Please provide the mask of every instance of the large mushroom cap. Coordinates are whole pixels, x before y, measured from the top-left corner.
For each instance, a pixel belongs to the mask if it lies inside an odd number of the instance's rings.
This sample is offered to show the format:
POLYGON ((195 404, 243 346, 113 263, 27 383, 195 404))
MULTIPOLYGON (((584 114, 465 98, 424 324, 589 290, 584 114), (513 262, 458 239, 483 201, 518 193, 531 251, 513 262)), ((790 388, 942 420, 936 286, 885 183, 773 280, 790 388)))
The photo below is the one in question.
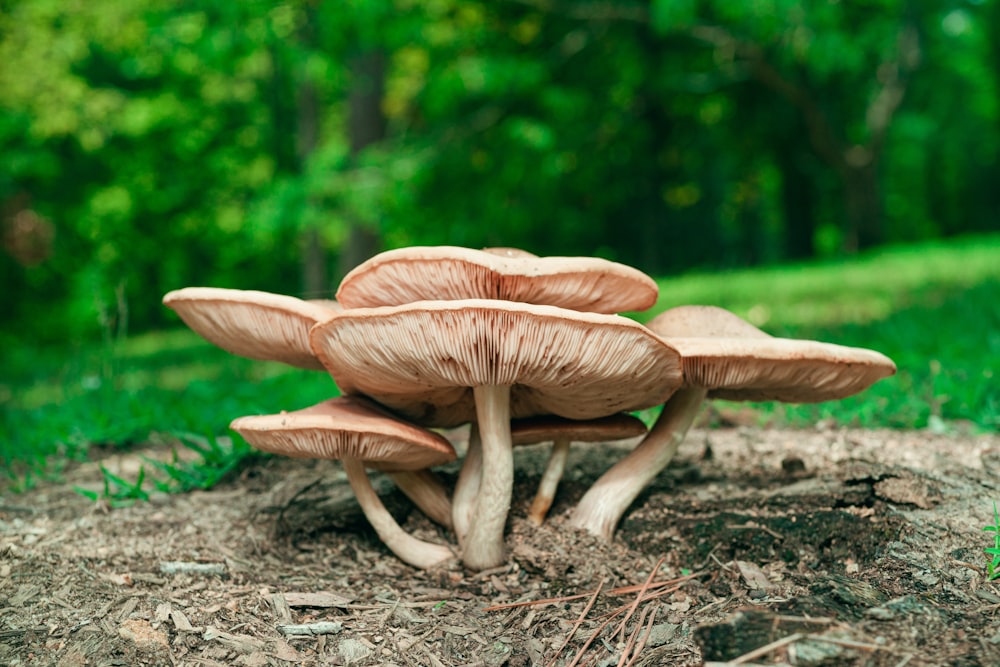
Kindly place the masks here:
POLYGON ((895 364, 883 354, 870 350, 814 341, 772 337, 724 309, 707 306, 686 306, 666 311, 646 324, 649 329, 660 335, 682 354, 685 385, 708 389, 708 397, 732 400, 763 401, 775 400, 796 403, 809 403, 840 399, 862 391, 878 380, 896 373, 895 364))
POLYGON ((457 458, 453 447, 443 436, 395 418, 372 402, 359 397, 338 397, 301 410, 277 414, 239 417, 229 425, 254 447, 263 451, 299 458, 357 459, 385 471, 417 470, 449 462, 457 458))
POLYGON ((391 306, 426 300, 493 299, 559 306, 580 311, 607 313, 645 310, 655 303, 659 288, 650 277, 632 267, 602 259, 585 257, 531 257, 518 252, 502 253, 447 246, 432 247, 412 247, 384 252, 361 264, 345 276, 337 293, 337 300, 348 308, 391 306))
POLYGON ((572 311, 560 308, 494 300, 423 301, 394 307, 346 310, 312 329, 312 346, 345 394, 362 393, 419 423, 447 427, 477 418, 471 387, 511 386, 511 412, 514 417, 553 414, 572 419, 588 419, 661 404, 681 385, 680 362, 675 350, 641 325, 624 317, 572 311))
POLYGON ((294 297, 259 291, 201 287, 190 287, 170 292, 164 296, 163 303, 174 310, 189 327, 208 341, 233 354, 259 360, 278 361, 301 368, 319 370, 323 368, 310 347, 308 339, 309 329, 315 324, 328 318, 338 310, 328 302, 318 303, 304 301, 294 297))

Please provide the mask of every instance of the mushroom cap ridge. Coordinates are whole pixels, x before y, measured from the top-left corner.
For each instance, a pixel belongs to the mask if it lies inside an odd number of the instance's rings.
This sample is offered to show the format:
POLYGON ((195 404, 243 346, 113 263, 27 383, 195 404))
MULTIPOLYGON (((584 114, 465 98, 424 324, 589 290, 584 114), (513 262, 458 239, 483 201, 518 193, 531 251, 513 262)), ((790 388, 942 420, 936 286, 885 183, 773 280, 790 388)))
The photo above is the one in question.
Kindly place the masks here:
POLYGON ((417 470, 453 461, 457 457, 454 448, 443 436, 397 418, 371 401, 360 397, 337 397, 303 409, 279 414, 247 416, 234 420, 230 426, 256 448, 266 452, 301 458, 332 459, 353 458, 386 472, 417 470))
POLYGON ((380 253, 355 268, 345 276, 337 293, 337 300, 348 308, 391 306, 423 300, 493 299, 559 306, 580 311, 608 313, 645 310, 654 304, 658 295, 658 286, 652 278, 635 268, 600 258, 582 257, 527 257, 452 246, 405 247, 380 253))
POLYGON ((204 287, 188 287, 167 293, 163 298, 163 303, 174 310, 191 329, 210 342, 233 354, 259 360, 278 361, 301 368, 320 371, 323 367, 309 346, 308 335, 310 327, 337 312, 333 307, 305 301, 289 296, 259 291, 204 287))
POLYGON ((313 328, 310 337, 314 350, 345 394, 360 393, 419 423, 448 427, 476 419, 472 386, 511 385, 511 413, 514 418, 553 414, 571 419, 588 419, 662 404, 681 384, 680 357, 671 346, 638 323, 620 316, 578 312, 556 307, 495 300, 426 301, 390 307, 345 310, 313 328))
POLYGON ((815 341, 772 337, 728 310, 712 306, 681 306, 663 312, 646 324, 648 328, 665 339, 681 353, 686 386, 708 388, 708 397, 732 400, 763 401, 775 400, 797 403, 807 403, 841 399, 862 391, 878 380, 896 373, 895 364, 886 356, 876 351, 815 341))

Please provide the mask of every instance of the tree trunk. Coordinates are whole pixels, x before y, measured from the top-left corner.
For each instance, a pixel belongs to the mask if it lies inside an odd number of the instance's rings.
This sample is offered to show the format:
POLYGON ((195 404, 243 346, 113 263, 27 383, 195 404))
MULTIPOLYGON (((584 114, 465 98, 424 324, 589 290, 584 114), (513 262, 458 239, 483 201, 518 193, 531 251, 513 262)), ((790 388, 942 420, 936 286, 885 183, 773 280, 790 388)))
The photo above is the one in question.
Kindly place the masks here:
POLYGON ((787 259, 808 259, 815 255, 816 209, 816 186, 803 164, 804 158, 801 151, 792 146, 783 146, 776 152, 776 163, 782 175, 781 199, 784 227, 784 254, 787 259))
MULTIPOLYGON (((302 279, 303 295, 308 298, 328 298, 331 292, 327 274, 328 253, 320 230, 315 224, 304 228, 301 239, 302 247, 302 279)), ((300 85, 298 105, 299 109, 297 143, 297 152, 299 163, 299 173, 304 175, 308 158, 318 145, 319 139, 319 98, 314 84, 305 79, 300 85)))
POLYGON ((884 212, 880 192, 876 161, 871 160, 859 165, 850 164, 840 171, 845 194, 845 209, 844 250, 851 252, 879 245, 885 241, 884 226, 884 212))
MULTIPOLYGON (((352 156, 356 156, 365 148, 384 139, 386 134, 386 119, 381 107, 385 80, 385 54, 378 49, 365 52, 354 57, 350 64, 352 80, 348 101, 348 132, 352 156)), ((341 276, 376 253, 380 247, 381 239, 377 227, 356 220, 351 222, 346 242, 340 251, 339 272, 341 276)))

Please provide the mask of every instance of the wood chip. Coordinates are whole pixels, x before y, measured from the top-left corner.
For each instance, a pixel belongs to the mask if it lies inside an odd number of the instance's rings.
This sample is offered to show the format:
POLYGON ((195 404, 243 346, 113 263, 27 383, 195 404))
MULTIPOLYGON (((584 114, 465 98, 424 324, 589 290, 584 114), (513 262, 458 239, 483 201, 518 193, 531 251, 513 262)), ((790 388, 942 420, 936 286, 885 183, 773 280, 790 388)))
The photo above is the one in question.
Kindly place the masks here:
POLYGON ((17 591, 8 601, 9 606, 14 607, 18 607, 22 605, 41 591, 41 586, 33 584, 24 584, 19 587, 17 591))
POLYGON ((130 597, 125 603, 116 618, 120 621, 124 621, 134 611, 137 606, 139 601, 139 597, 130 597))
POLYGON ((288 606, 292 607, 341 608, 345 608, 352 603, 354 598, 347 597, 330 592, 320 591, 322 592, 287 592, 283 594, 288 606))
POLYGON ((771 582, 764 571, 757 565, 746 561, 736 560, 735 563, 742 577, 749 588, 765 591, 775 588, 775 584, 771 582))
POLYGON ((179 610, 175 609, 170 611, 170 618, 177 631, 184 632, 188 632, 196 630, 190 623, 185 614, 179 610))
POLYGON ((274 643, 274 647, 272 657, 285 662, 301 662, 302 657, 296 649, 282 639, 277 639, 274 643))
POLYGON ((218 640, 221 644, 247 654, 262 650, 266 647, 265 642, 246 635, 236 635, 221 631, 209 625, 206 629, 202 637, 207 641, 218 640))
POLYGON ((212 574, 225 574, 227 566, 223 563, 187 562, 165 561, 160 563, 160 572, 167 574, 201 574, 205 575, 212 574))
POLYGON ((342 624, 338 622, 332 622, 325 621, 305 624, 283 624, 276 627, 277 631, 287 636, 311 636, 337 634, 341 632, 343 628, 342 624))
POLYGON ((270 600, 271 604, 274 609, 277 621, 282 624, 291 624, 293 619, 286 597, 280 593, 275 593, 270 595, 270 600))
POLYGON ((154 617, 157 622, 162 623, 166 621, 170 618, 170 614, 172 610, 171 604, 168 602, 158 604, 154 613, 154 617))

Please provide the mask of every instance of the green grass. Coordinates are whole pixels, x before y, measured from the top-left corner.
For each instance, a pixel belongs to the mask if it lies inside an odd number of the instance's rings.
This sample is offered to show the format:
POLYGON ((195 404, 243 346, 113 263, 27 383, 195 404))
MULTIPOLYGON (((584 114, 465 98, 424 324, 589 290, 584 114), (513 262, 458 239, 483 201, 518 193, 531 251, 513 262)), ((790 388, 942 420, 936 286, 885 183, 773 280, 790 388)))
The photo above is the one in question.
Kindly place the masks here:
MULTIPOLYGON (((327 374, 293 369, 280 364, 259 362, 235 357, 212 346, 187 329, 138 335, 110 346, 81 346, 66 350, 34 350, 24 347, 11 354, 0 390, 0 432, 9 435, 0 439, 0 467, 17 485, 30 484, 34 476, 57 471, 60 461, 83 458, 92 445, 122 447, 154 439, 198 451, 202 460, 220 456, 195 442, 211 441, 225 433, 229 422, 238 416, 297 409, 337 394, 337 389, 327 374)), ((249 453, 237 440, 235 453, 249 453)), ((182 468, 164 471, 183 474, 182 468)))
MULTIPOLYGON (((879 350, 895 360, 900 372, 854 398, 808 406, 760 405, 763 420, 801 426, 826 418, 840 424, 873 427, 996 430, 1000 425, 1000 389, 995 377, 1000 364, 1000 234, 945 242, 886 249, 842 262, 798 264, 718 274, 689 275, 661 280, 661 299, 653 310, 638 316, 641 321, 666 308, 687 303, 715 304, 729 309, 775 335, 802 337, 879 350)), ((327 375, 238 358, 220 351, 187 330, 148 333, 102 344, 72 344, 60 349, 37 349, 25 344, 7 346, 0 383, 0 464, 16 484, 30 483, 33 476, 58 471, 59 462, 85 456, 92 445, 126 446, 154 439, 196 449, 206 466, 227 465, 250 452, 238 442, 230 452, 191 442, 212 442, 235 416, 298 409, 332 396, 337 390, 327 375)), ((169 468, 159 470, 184 488, 215 479, 192 468, 169 468)))
POLYGON ((812 424, 821 419, 831 419, 840 424, 873 427, 948 429, 959 425, 983 430, 1000 429, 1000 389, 995 375, 1000 371, 1000 234, 886 249, 845 262, 792 265, 718 274, 690 275, 660 281, 660 303, 640 320, 673 306, 693 303, 719 305, 737 313, 773 335, 805 338, 874 349, 888 355, 899 366, 897 375, 879 382, 862 394, 840 401, 801 406, 770 404, 757 406, 767 418, 798 426, 812 424))

